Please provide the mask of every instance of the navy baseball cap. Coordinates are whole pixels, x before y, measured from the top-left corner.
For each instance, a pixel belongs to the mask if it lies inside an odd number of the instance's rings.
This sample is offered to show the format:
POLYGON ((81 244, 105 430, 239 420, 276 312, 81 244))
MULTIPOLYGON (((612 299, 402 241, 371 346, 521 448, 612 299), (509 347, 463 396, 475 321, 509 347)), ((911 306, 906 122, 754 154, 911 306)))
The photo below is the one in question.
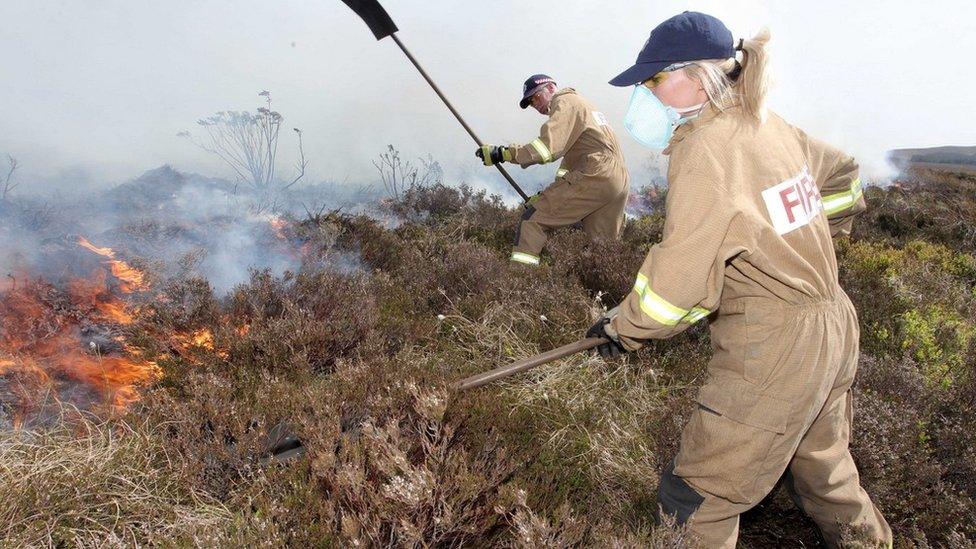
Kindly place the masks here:
POLYGON ((686 11, 663 22, 654 28, 637 57, 635 64, 608 82, 615 86, 631 86, 645 81, 669 65, 678 62, 708 59, 728 59, 735 55, 732 33, 718 18, 699 12, 686 11))
POLYGON ((549 76, 544 74, 537 74, 528 78, 523 85, 523 96, 518 105, 525 110, 530 103, 532 96, 543 86, 550 83, 555 84, 555 80, 549 76))

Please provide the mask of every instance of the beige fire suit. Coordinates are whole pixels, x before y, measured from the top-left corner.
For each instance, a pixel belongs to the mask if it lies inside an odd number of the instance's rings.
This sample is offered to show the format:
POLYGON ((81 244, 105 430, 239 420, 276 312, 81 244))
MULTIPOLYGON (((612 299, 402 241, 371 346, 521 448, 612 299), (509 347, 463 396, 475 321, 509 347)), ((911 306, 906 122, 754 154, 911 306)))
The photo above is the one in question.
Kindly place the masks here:
POLYGON ((891 529, 859 483, 858 473, 848 450, 852 413, 851 388, 858 357, 858 325, 854 308, 839 284, 832 236, 849 233, 854 216, 865 210, 857 164, 850 157, 794 128, 773 113, 762 126, 752 122, 737 107, 720 113, 708 106, 701 116, 679 127, 664 154, 670 154, 667 217, 662 241, 650 250, 638 274, 635 285, 608 326, 631 351, 646 339, 671 337, 707 316, 714 316, 710 326, 713 354, 695 411, 683 431, 678 454, 662 476, 659 494, 662 509, 686 522, 710 548, 735 547, 740 514, 757 504, 788 470, 796 501, 817 523, 831 547, 839 545, 841 524, 863 525, 881 544, 891 545, 891 529))
POLYGON ((525 211, 516 234, 513 261, 537 266, 549 230, 582 222, 583 229, 592 238, 618 238, 624 223, 624 209, 629 189, 628 175, 619 145, 606 116, 569 87, 554 93, 549 109, 549 120, 541 127, 540 136, 527 145, 509 145, 514 161, 524 168, 531 165, 549 163, 562 158, 555 179, 525 211))

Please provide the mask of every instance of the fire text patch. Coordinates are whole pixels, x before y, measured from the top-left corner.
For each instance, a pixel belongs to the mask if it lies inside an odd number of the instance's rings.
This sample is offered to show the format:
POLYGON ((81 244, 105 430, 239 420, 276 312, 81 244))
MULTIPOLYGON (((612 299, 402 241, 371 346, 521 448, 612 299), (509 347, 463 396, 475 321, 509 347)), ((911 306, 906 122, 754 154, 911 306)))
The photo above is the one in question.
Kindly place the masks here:
POLYGON ((783 235, 808 224, 823 210, 823 204, 819 190, 806 165, 797 176, 768 188, 761 193, 772 223, 778 234, 783 235))

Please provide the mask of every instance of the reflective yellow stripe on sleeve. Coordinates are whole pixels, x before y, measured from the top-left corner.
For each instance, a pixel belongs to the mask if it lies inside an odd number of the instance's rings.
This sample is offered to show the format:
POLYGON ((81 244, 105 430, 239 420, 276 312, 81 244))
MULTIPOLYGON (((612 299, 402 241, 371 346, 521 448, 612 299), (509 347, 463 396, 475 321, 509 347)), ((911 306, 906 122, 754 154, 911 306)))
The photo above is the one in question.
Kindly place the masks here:
POLYGON ((530 143, 530 144, 536 151, 541 157, 541 163, 547 163, 553 161, 553 156, 548 147, 543 142, 540 138, 537 138, 530 143))
POLYGON ((637 278, 634 285, 634 291, 638 293, 639 295, 643 295, 644 290, 647 286, 648 280, 646 276, 641 273, 638 273, 637 278))
POLYGON ((852 182, 849 191, 833 194, 823 197, 823 204, 825 212, 829 215, 837 213, 853 206, 863 194, 862 184, 859 178, 855 178, 852 182))
POLYGON ((562 177, 566 175, 568 173, 568 169, 561 168, 557 170, 556 174, 556 178, 562 177))
POLYGON ((639 273, 634 285, 634 291, 640 296, 640 306, 643 313, 660 323, 669 326, 673 326, 681 322, 692 324, 708 316, 711 312, 706 309, 697 306, 689 310, 683 309, 672 304, 651 290, 646 275, 639 273))
POLYGON ((539 257, 527 253, 515 251, 511 256, 510 260, 513 261, 533 265, 539 265, 540 261, 539 257))

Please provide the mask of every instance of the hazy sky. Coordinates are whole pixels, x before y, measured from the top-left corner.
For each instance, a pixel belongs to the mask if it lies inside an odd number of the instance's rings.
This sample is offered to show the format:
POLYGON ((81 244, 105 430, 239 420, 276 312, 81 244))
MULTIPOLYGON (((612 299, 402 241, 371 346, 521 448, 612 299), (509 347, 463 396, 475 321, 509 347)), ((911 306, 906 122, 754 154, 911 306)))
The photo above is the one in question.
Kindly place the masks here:
MULTIPOLYGON (((228 170, 175 135, 182 130, 196 131, 195 121, 216 111, 252 109, 262 104, 256 93, 269 89, 289 131, 282 136, 282 171, 287 173, 293 160, 294 126, 304 129, 311 180, 369 181, 375 174, 371 161, 391 142, 408 158, 431 154, 444 164, 449 178, 484 184, 493 172, 476 164, 471 141, 389 38, 377 43, 362 21, 338 0, 0 0, 0 151, 20 158, 23 178, 68 176, 79 181, 120 181, 165 163, 205 174, 231 176, 228 170)), ((610 0, 583 2, 385 0, 383 4, 399 26, 400 36, 485 141, 498 143, 531 141, 544 117, 517 107, 522 81, 531 73, 546 72, 585 95, 606 112, 620 136, 632 171, 639 174, 648 154, 627 135, 621 123, 631 90, 611 87, 605 82, 631 63, 654 25, 687 8, 711 13, 726 22, 735 36, 750 36, 762 25, 771 28, 774 79, 771 106, 789 121, 853 153, 877 171, 885 149, 949 144, 976 145, 976 77, 971 69, 976 49, 976 6, 965 0, 937 2, 938 10, 918 1, 660 1, 610 0)), ((555 168, 514 169, 515 177, 541 181, 555 168)))

